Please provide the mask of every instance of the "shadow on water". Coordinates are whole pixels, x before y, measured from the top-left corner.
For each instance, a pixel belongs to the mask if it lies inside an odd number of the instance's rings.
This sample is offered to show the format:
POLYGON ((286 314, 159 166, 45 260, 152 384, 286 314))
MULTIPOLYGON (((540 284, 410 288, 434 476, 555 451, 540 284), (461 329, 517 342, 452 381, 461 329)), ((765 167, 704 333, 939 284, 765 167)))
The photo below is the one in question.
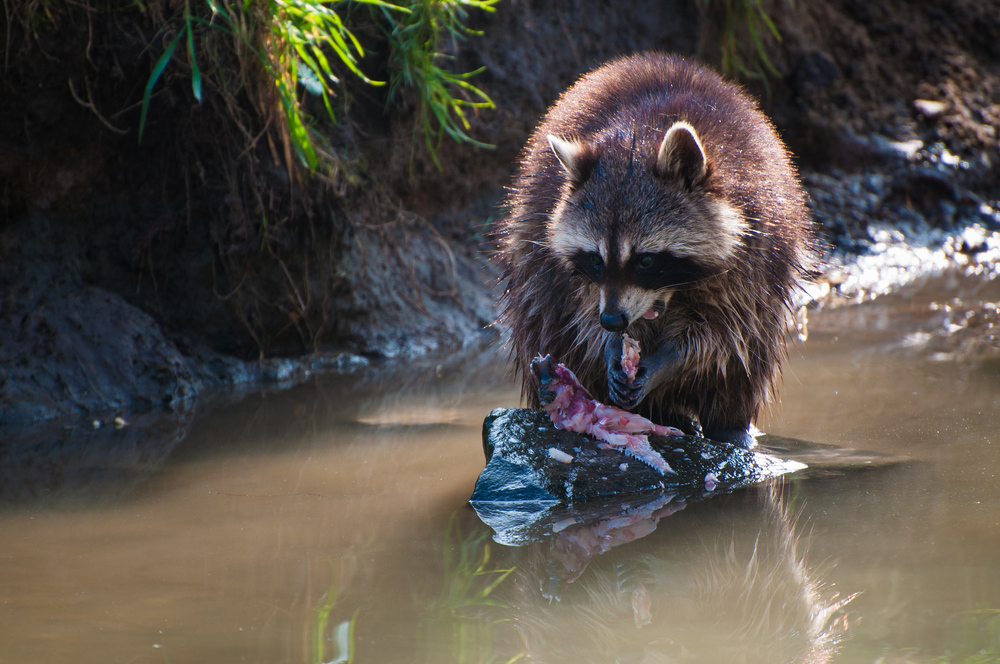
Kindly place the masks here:
POLYGON ((71 422, 61 420, 33 426, 7 426, 0 435, 0 505, 43 507, 86 505, 115 499, 132 492, 141 483, 162 467, 179 442, 187 436, 194 419, 194 409, 181 404, 179 409, 128 414, 128 421, 75 420, 71 422))
POLYGON ((404 366, 377 367, 366 372, 322 375, 297 387, 249 392, 245 386, 212 390, 199 400, 178 401, 176 408, 124 413, 118 422, 109 417, 61 419, 30 425, 10 425, 0 428, 0 505, 32 507, 85 506, 126 497, 167 464, 257 452, 277 453, 337 424, 355 429, 361 436, 365 430, 385 432, 389 428, 451 428, 459 421, 458 407, 467 393, 483 395, 502 390, 506 368, 490 352, 422 359, 404 366), (192 440, 188 440, 196 421, 200 424, 192 440), (201 436, 206 420, 211 433, 201 436))
POLYGON ((480 348, 474 351, 422 358, 406 363, 375 365, 364 371, 343 375, 327 374, 287 390, 258 392, 214 413, 208 428, 178 448, 173 460, 178 463, 218 456, 236 456, 248 453, 282 453, 326 432, 345 429, 358 436, 373 433, 385 434, 393 431, 450 430, 469 424, 469 403, 489 403, 489 399, 512 399, 506 366, 494 351, 480 348))

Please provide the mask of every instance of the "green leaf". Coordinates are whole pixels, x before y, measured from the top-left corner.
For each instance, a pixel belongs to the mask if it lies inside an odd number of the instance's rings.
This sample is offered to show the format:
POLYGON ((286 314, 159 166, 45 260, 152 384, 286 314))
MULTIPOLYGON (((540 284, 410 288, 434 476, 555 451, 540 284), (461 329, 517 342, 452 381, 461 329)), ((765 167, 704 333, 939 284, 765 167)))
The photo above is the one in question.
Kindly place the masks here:
POLYGON ((151 74, 146 86, 143 98, 141 110, 138 137, 139 143, 141 143, 151 95, 154 87, 169 62, 180 39, 182 33, 178 33, 170 42, 161 56, 156 63, 151 74))

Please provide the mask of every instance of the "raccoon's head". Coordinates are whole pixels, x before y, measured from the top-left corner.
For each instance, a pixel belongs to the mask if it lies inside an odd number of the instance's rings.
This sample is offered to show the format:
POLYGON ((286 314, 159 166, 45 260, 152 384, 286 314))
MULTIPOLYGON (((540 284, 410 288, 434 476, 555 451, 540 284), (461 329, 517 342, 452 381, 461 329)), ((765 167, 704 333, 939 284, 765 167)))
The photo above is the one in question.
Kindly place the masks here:
POLYGON ((653 132, 603 135, 586 142, 548 135, 548 142, 566 176, 562 195, 549 220, 546 233, 550 249, 572 269, 588 278, 596 287, 601 326, 610 331, 622 331, 639 318, 653 319, 663 314, 673 293, 679 289, 690 288, 727 269, 749 226, 739 211, 716 193, 712 164, 694 127, 685 122, 675 122, 661 138, 653 132))

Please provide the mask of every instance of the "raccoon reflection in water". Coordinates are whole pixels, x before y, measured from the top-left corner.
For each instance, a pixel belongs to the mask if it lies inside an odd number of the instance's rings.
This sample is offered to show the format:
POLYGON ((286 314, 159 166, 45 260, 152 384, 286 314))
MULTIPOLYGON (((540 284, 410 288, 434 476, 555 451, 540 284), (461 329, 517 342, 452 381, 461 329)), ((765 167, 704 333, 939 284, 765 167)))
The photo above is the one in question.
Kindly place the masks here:
POLYGON ((614 506, 604 518, 565 525, 550 539, 511 551, 510 563, 520 571, 507 591, 518 606, 517 619, 511 622, 528 648, 551 654, 550 662, 609 661, 687 661, 760 663, 789 662, 825 663, 834 660, 850 624, 848 608, 856 593, 839 594, 821 578, 830 566, 814 567, 799 536, 798 525, 780 485, 772 483, 730 496, 726 510, 702 510, 670 495, 614 506), (686 519, 673 516, 683 510, 686 519))

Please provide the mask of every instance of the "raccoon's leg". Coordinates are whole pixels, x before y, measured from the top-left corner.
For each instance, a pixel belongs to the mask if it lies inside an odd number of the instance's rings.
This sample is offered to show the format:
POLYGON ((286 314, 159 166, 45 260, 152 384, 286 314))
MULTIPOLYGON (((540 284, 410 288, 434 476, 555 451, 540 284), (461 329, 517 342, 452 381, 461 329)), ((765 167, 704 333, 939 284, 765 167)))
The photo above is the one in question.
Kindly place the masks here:
POLYGON ((733 428, 729 428, 705 429, 704 433, 707 438, 717 441, 730 443, 737 447, 744 449, 750 449, 755 445, 755 441, 749 432, 749 422, 746 427, 740 428, 740 426, 733 428))
POLYGON ((608 396, 611 403, 627 410, 634 410, 651 391, 676 372, 679 366, 682 353, 677 346, 669 342, 662 345, 653 353, 641 359, 634 380, 630 382, 621 366, 622 338, 621 334, 611 334, 605 348, 605 358, 607 366, 608 396))
POLYGON ((747 382, 732 378, 734 371, 729 381, 723 380, 707 391, 699 413, 705 437, 716 441, 727 442, 744 449, 750 449, 756 444, 749 432, 754 410, 754 398, 751 385, 747 382))

